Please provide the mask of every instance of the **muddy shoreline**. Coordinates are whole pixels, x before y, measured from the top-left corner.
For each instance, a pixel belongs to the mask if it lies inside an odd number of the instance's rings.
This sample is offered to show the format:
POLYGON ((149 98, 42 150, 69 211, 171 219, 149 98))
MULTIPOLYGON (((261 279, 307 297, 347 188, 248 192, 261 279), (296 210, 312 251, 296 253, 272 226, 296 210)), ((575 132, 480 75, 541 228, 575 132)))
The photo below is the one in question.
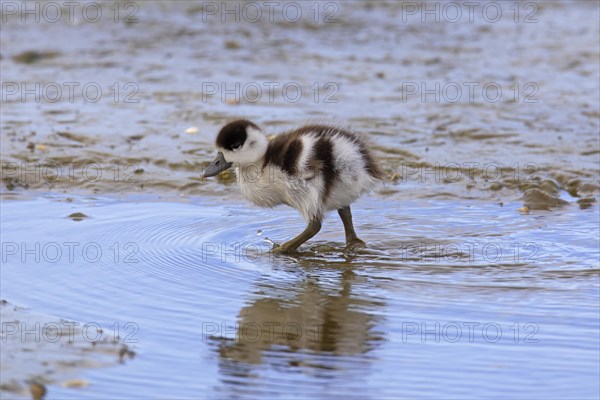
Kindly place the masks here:
POLYGON ((4 97, 2 115, 2 192, 18 193, 47 192, 112 195, 149 193, 153 195, 182 196, 236 195, 223 181, 203 181, 198 174, 213 155, 213 140, 220 126, 228 120, 247 116, 272 134, 311 121, 341 123, 369 136, 388 175, 387 196, 393 199, 440 197, 506 202, 521 198, 530 188, 545 191, 529 204, 544 203, 545 197, 599 198, 600 144, 597 135, 600 125, 597 36, 599 27, 592 17, 594 5, 587 2, 540 4, 536 23, 516 23, 509 17, 492 24, 478 18, 470 24, 426 23, 408 16, 401 3, 380 2, 376 8, 360 1, 339 9, 338 23, 310 23, 308 13, 300 23, 231 21, 223 23, 192 2, 149 2, 139 7, 137 23, 118 23, 106 18, 94 23, 20 24, 19 14, 9 15, 1 42, 4 97), (285 85, 298 87, 302 96, 296 102, 281 90, 285 85), (98 87, 103 96, 92 99, 80 89, 86 85, 98 87), (347 32, 364 31, 351 48, 344 44, 347 32), (68 42, 51 39, 74 32, 82 32, 68 42), (491 98, 486 86, 500 91, 501 99, 491 98), (326 63, 334 67, 324 75, 315 73, 326 63), (265 75, 261 65, 268 58, 272 73, 265 75))
POLYGON ((77 375, 87 369, 113 367, 127 362, 135 356, 135 351, 130 347, 115 332, 105 331, 96 323, 83 323, 71 321, 60 318, 36 314, 28 309, 10 303, 5 300, 0 300, 0 310, 2 347, 0 393, 4 396, 24 398, 38 398, 36 393, 43 392, 53 394, 53 387, 61 387, 74 390, 88 387, 93 384, 77 375))

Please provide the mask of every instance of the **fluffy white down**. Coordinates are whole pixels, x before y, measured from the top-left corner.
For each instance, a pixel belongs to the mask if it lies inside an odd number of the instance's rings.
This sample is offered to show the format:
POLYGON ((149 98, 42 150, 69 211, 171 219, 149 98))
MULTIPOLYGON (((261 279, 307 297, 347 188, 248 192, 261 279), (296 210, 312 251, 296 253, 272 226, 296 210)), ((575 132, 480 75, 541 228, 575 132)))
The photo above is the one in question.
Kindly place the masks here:
POLYGON ((336 210, 349 205, 356 200, 362 195, 379 188, 382 184, 381 181, 371 176, 367 170, 363 157, 357 144, 353 143, 343 136, 336 135, 331 138, 333 145, 334 162, 337 172, 337 178, 332 188, 325 205, 325 211, 336 210))

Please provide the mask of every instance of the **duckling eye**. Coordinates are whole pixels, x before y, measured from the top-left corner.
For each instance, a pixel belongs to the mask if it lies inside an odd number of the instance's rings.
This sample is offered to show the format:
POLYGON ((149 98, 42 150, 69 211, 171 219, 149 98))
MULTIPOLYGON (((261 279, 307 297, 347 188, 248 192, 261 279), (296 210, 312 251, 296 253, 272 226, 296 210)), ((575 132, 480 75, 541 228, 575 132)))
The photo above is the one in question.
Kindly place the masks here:
POLYGON ((240 143, 232 145, 232 150, 235 151, 241 148, 242 144, 240 143))

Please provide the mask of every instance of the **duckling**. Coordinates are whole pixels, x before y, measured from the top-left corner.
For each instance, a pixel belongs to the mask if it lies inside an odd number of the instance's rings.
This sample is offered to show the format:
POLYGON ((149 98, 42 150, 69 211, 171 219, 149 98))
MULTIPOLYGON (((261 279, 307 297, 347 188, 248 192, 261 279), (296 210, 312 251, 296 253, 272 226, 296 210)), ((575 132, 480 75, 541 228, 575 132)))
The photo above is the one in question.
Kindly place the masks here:
POLYGON ((224 126, 218 134, 216 140, 217 156, 203 172, 203 177, 212 177, 236 164, 236 171, 241 191, 248 200, 261 207, 272 207, 283 204, 297 209, 308 223, 306 229, 297 236, 281 245, 274 245, 273 253, 291 253, 321 230, 324 214, 328 211, 337 210, 344 226, 347 248, 362 247, 366 244, 357 236, 353 224, 350 205, 362 195, 380 187, 384 176, 382 170, 372 156, 364 141, 356 134, 338 127, 323 125, 309 125, 277 135, 270 140, 255 123, 247 120, 237 120, 224 126))

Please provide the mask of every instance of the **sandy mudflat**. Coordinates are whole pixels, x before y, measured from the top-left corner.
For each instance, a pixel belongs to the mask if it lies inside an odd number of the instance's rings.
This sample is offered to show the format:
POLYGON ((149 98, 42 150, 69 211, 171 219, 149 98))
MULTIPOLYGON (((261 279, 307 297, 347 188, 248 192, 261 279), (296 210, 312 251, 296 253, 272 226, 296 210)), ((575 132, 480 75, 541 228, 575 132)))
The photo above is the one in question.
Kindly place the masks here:
MULTIPOLYGON (((115 366, 128 361, 133 355, 132 350, 122 343, 122 339, 113 332, 97 329, 98 323, 80 323, 49 316, 40 315, 2 300, 0 306, 0 317, 2 325, 0 369, 1 375, 0 388, 3 398, 12 398, 16 396, 26 398, 31 397, 29 385, 33 383, 76 389, 89 386, 90 382, 78 377, 84 369, 115 366)), ((52 389, 48 389, 51 395, 52 389)))

